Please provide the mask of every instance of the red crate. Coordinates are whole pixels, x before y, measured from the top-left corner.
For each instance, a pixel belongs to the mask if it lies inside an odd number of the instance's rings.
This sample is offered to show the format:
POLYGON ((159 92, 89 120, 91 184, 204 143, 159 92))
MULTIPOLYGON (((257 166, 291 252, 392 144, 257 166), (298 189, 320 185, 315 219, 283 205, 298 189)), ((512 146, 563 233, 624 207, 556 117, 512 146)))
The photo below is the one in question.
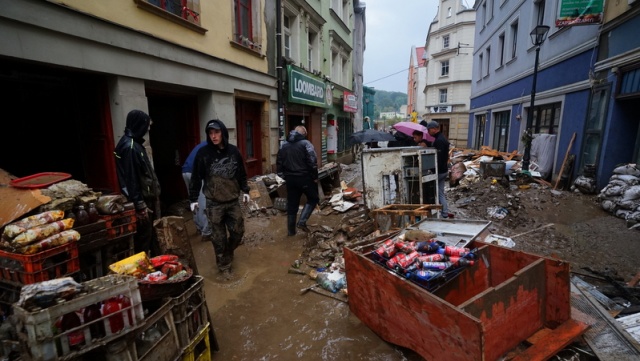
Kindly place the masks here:
POLYGON ((31 255, 26 255, 7 252, 0 250, 0 280, 19 283, 20 284, 30 284, 67 276, 80 270, 78 245, 77 242, 69 242, 69 243, 59 246, 31 255))
POLYGON ((135 210, 133 209, 119 213, 111 215, 100 215, 100 219, 104 220, 105 222, 107 233, 107 238, 112 239, 130 234, 136 233, 136 219, 135 210))

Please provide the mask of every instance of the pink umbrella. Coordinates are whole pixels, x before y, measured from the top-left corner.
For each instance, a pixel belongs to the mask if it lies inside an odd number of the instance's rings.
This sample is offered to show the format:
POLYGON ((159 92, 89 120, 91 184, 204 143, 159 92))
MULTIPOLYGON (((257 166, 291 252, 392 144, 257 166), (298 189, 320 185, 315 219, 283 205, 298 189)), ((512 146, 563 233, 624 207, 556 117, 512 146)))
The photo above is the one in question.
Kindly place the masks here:
POLYGON ((417 130, 423 132, 424 136, 422 137, 429 142, 434 142, 435 138, 428 134, 427 128, 420 124, 406 121, 402 122, 398 122, 391 127, 407 135, 412 136, 414 131, 417 130))

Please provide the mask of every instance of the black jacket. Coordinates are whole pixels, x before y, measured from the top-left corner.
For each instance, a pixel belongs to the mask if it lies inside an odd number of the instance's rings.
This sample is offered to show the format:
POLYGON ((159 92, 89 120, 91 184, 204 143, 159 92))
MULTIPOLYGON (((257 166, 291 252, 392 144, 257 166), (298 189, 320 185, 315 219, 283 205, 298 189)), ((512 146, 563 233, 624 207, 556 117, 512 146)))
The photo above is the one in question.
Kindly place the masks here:
POLYGON ((314 148, 311 142, 306 139, 303 135, 294 130, 291 131, 287 140, 282 146, 277 155, 277 173, 280 177, 285 178, 289 176, 308 177, 313 180, 318 179, 317 156, 314 148))
POLYGON ((128 113, 126 121, 126 128, 114 151, 116 163, 116 170, 121 192, 127 197, 129 201, 133 202, 137 210, 141 210, 148 207, 153 209, 157 200, 160 195, 160 186, 151 162, 143 145, 145 141, 143 137, 149 129, 151 120, 148 114, 139 110, 133 110, 128 113))
POLYGON ((437 151, 436 159, 437 157, 437 166, 438 174, 440 174, 448 172, 449 150, 449 146, 450 144, 444 135, 440 131, 434 135, 435 140, 433 142, 433 146, 437 151))
POLYGON ((243 159, 237 147, 228 141, 228 130, 222 121, 215 119, 209 121, 205 127, 205 133, 207 133, 207 145, 203 146, 197 153, 195 157, 189 190, 189 198, 192 203, 197 202, 203 179, 204 183, 202 190, 207 199, 217 203, 225 203, 237 200, 242 192, 249 193, 249 187, 247 181, 247 175, 243 159), (224 147, 219 147, 213 144, 207 132, 207 127, 213 123, 218 124, 222 133, 223 139, 222 143, 224 147))

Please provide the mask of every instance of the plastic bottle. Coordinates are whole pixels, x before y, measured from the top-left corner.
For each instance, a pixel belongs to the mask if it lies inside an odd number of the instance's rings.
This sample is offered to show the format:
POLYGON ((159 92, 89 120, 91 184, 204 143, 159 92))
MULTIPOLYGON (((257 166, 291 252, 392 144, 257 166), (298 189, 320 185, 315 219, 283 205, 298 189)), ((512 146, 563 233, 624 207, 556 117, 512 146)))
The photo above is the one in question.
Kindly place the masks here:
POLYGON ((449 261, 453 264, 453 266, 457 268, 459 267, 472 266, 474 265, 474 261, 466 258, 454 256, 450 256, 452 257, 449 257, 449 261))
POLYGON ((99 219, 99 214, 95 205, 95 203, 89 203, 88 213, 89 217, 89 222, 87 223, 94 223, 98 221, 99 219))
POLYGON ((75 213, 71 208, 67 213, 67 214, 66 218, 70 218, 74 219, 74 225, 76 225, 77 217, 75 213))
POLYGON ((89 216, 87 211, 85 210, 84 205, 79 205, 78 208, 76 216, 76 220, 74 225, 79 226, 85 225, 89 223, 89 216))
MULTIPOLYGON (((100 309, 100 304, 96 303, 85 307, 83 314, 85 324, 90 322, 101 318, 102 316, 100 309)), ((102 321, 93 323, 89 326, 92 339, 94 340, 105 337, 105 332, 104 323, 102 321)))
POLYGON ((439 277, 443 276, 443 272, 441 271, 423 270, 419 270, 411 274, 411 277, 415 280, 420 282, 424 282, 432 280, 439 277))
MULTIPOLYGON (((60 328, 62 332, 67 331, 80 326, 82 324, 79 316, 75 312, 71 312, 64 315, 60 323, 60 328)), ((78 329, 78 330, 68 333, 67 336, 69 347, 73 349, 78 349, 83 345, 85 340, 84 333, 82 329, 78 329)))
POLYGON ((432 253, 437 251, 440 249, 440 245, 436 242, 432 240, 433 241, 426 241, 418 242, 416 245, 416 250, 419 252, 428 253, 432 253))
POLYGON ((404 269, 405 269, 411 265, 418 258, 419 254, 417 251, 414 251, 408 254, 399 254, 399 257, 397 261, 398 266, 404 269))
POLYGON ((446 260, 446 256, 442 254, 436 253, 432 254, 422 255, 417 258, 417 262, 435 262, 444 261, 446 260))
POLYGON ((124 319, 122 313, 120 313, 120 303, 116 297, 113 297, 106 300, 103 304, 102 313, 104 316, 116 313, 118 313, 114 315, 109 317, 109 321, 110 329, 111 334, 117 333, 124 328, 124 319))
MULTIPOLYGON (((129 308, 131 307, 131 303, 129 298, 123 295, 119 295, 117 298, 119 302, 122 309, 129 308)), ((128 321, 128 326, 131 327, 134 325, 132 315, 132 311, 130 308, 127 312, 128 317, 127 317, 126 321, 128 321)))
POLYGON ((422 269, 427 270, 444 270, 452 266, 452 262, 422 262, 422 269))

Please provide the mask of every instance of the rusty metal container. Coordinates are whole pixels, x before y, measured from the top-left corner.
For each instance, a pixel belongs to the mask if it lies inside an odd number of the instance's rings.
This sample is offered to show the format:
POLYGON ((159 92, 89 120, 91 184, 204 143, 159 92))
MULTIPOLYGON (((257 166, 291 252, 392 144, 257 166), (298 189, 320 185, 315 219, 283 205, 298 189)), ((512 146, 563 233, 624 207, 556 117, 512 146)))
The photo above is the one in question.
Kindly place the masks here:
POLYGON ((445 232, 452 245, 476 248, 477 261, 474 267, 466 269, 431 292, 383 267, 374 261, 371 254, 375 246, 352 249, 345 247, 344 254, 349 290, 349 308, 358 318, 386 341, 413 350, 428 360, 479 360, 490 361, 499 359, 531 336, 544 329, 553 329, 570 320, 571 311, 570 294, 569 263, 563 261, 539 256, 481 242, 488 233, 487 228, 480 225, 478 234, 469 238, 467 231, 473 229, 472 224, 465 224, 464 220, 447 221, 427 219, 412 226, 421 229, 441 229, 435 233, 445 232), (456 235, 456 229, 466 230, 464 235, 456 235))

